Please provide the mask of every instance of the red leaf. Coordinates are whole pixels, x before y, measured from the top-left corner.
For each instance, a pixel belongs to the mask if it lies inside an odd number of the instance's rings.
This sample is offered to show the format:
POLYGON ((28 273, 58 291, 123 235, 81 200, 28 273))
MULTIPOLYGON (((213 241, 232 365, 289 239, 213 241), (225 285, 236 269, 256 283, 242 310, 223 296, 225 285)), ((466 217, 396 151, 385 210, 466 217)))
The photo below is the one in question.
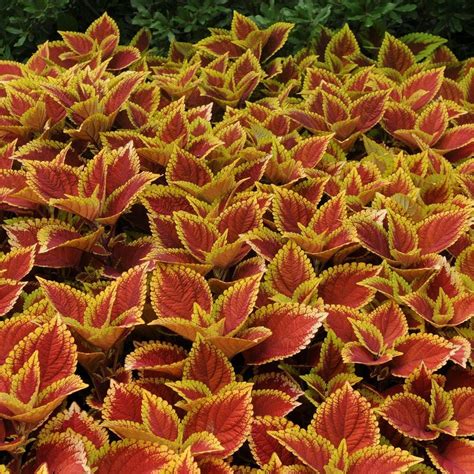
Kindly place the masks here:
POLYGON ((128 370, 142 370, 146 369, 158 372, 165 373, 178 377, 182 375, 183 366, 187 356, 186 351, 179 346, 163 342, 153 341, 155 342, 149 342, 140 346, 134 351, 128 354, 125 361, 125 368, 128 370))
POLYGON ((292 297, 296 289, 303 283, 315 278, 315 274, 313 268, 309 259, 298 245, 296 245, 293 241, 289 241, 277 254, 268 267, 265 276, 265 284, 275 292, 290 297, 292 297))
POLYGON ((357 127, 358 131, 366 131, 375 126, 381 119, 384 114, 386 101, 388 94, 386 91, 377 91, 375 92, 369 93, 363 96, 352 104, 351 113, 352 118, 358 118, 358 125, 357 127))
POLYGON ((288 465, 294 464, 296 460, 294 456, 268 432, 281 430, 281 432, 289 431, 296 426, 290 421, 284 418, 266 416, 264 417, 255 417, 253 421, 249 439, 250 448, 254 458, 259 465, 262 466, 268 463, 273 453, 276 453, 283 464, 288 465))
POLYGON ((321 136, 316 136, 306 139, 298 144, 292 149, 293 159, 302 163, 303 167, 308 168, 314 168, 320 161, 325 153, 332 136, 333 135, 325 135, 321 136))
POLYGON ((0 278, 0 316, 4 315, 13 308, 14 305, 20 295, 22 290, 26 283, 19 282, 12 280, 7 280, 0 278))
POLYGON ((180 149, 175 154, 168 163, 166 173, 168 183, 179 181, 182 181, 194 184, 198 186, 203 186, 212 181, 213 175, 211 171, 203 160, 195 157, 190 153, 180 149))
POLYGON ((334 446, 338 446, 342 440, 346 440, 348 453, 352 453, 358 450, 378 443, 380 435, 376 418, 372 412, 369 402, 357 392, 353 390, 349 384, 345 384, 342 388, 333 393, 328 399, 320 405, 311 423, 311 425, 317 433, 330 441, 334 446))
POLYGON ((204 311, 210 311, 212 304, 212 299, 208 284, 202 275, 188 268, 168 265, 160 265, 153 274, 151 285, 151 297, 153 308, 158 316, 166 318, 175 317, 190 319, 193 312, 194 303, 197 303, 204 311))
POLYGON ((353 328, 349 320, 349 318, 356 320, 363 318, 363 314, 359 311, 353 308, 340 305, 326 305, 324 310, 328 312, 328 315, 325 321, 325 326, 333 331, 339 339, 346 343, 357 340, 356 339, 353 328))
POLYGON ((223 233, 227 230, 227 241, 230 243, 236 241, 241 235, 259 227, 262 221, 261 217, 262 211, 259 209, 257 199, 248 199, 237 203, 227 208, 219 217, 217 224, 218 230, 223 233))
POLYGON ((363 263, 349 263, 342 265, 337 265, 325 271, 320 275, 321 281, 318 287, 318 295, 323 299, 325 304, 330 304, 343 305, 355 308, 361 307, 368 303, 374 295, 374 291, 358 284, 364 279, 378 275, 379 270, 377 267, 363 263))
POLYGON ((113 114, 121 108, 130 97, 135 88, 145 79, 145 74, 130 71, 129 72, 123 73, 119 76, 120 80, 110 91, 105 97, 104 108, 104 113, 107 115, 113 114))
POLYGON ((47 201, 50 199, 61 198, 67 195, 76 196, 78 193, 79 178, 77 169, 66 165, 51 164, 50 162, 28 162, 28 181, 30 185, 41 197, 47 201))
POLYGON ((67 46, 79 55, 85 55, 91 52, 94 46, 94 42, 88 35, 84 33, 70 32, 60 32, 63 39, 67 46))
POLYGON ((42 289, 50 303, 61 316, 75 320, 81 323, 84 321, 84 315, 88 306, 89 306, 91 299, 81 292, 65 284, 44 280, 38 277, 38 280, 42 289))
POLYGON ((292 24, 288 23, 279 22, 272 25, 266 30, 269 34, 269 35, 265 44, 262 51, 262 59, 267 59, 277 52, 284 45, 293 26, 292 24))
POLYGON ((205 399, 202 403, 191 409, 183 421, 184 431, 183 430, 184 438, 189 438, 192 434, 206 431, 214 434, 225 450, 220 452, 219 456, 224 458, 230 455, 238 449, 244 442, 247 436, 251 426, 252 411, 250 386, 240 389, 233 389, 205 399))
POLYGON ((157 472, 167 465, 172 459, 174 455, 173 451, 163 445, 146 441, 140 441, 126 439, 112 443, 108 449, 101 452, 99 458, 94 462, 95 474, 129 474, 135 471, 138 465, 142 472, 157 472))
POLYGON ((348 474, 366 474, 372 471, 383 473, 405 472, 410 467, 422 461, 422 458, 415 457, 408 452, 388 445, 381 445, 366 448, 354 454, 350 460, 350 466, 348 470, 348 474))
POLYGON ((370 251, 384 258, 390 259, 391 257, 388 241, 388 236, 386 231, 381 224, 378 223, 369 216, 365 216, 357 216, 352 220, 352 224, 354 227, 361 245, 370 251))
POLYGON ((390 301, 381 305, 370 314, 370 319, 373 325, 379 329, 383 336, 385 345, 391 347, 396 339, 407 334, 408 330, 408 325, 405 316, 398 305, 392 301, 390 301))
POLYGON ((447 151, 459 149, 467 145, 472 143, 474 140, 474 124, 467 124, 450 128, 436 144, 436 148, 443 151, 447 151))
POLYGON ((120 70, 125 69, 129 66, 135 62, 140 59, 140 53, 137 48, 124 46, 120 46, 115 49, 115 52, 108 65, 108 69, 113 70, 120 70))
POLYGON ((431 253, 437 253, 453 245, 469 224, 470 213, 466 210, 451 211, 441 212, 425 219, 419 225, 417 230, 420 248, 424 254, 431 253))
POLYGON ((141 393, 134 384, 120 384, 114 383, 109 389, 105 400, 102 414, 104 419, 109 421, 126 420, 141 423, 142 421, 142 400, 141 393))
POLYGON ((417 128, 423 132, 426 133, 432 137, 430 144, 435 143, 438 139, 445 131, 448 125, 448 113, 443 101, 437 101, 427 108, 422 114, 417 121, 417 128))
POLYGON ((440 433, 430 431, 426 428, 429 423, 429 406, 427 402, 420 397, 416 395, 408 393, 401 393, 387 399, 384 404, 380 409, 382 416, 396 429, 406 436, 419 440, 432 440, 438 437, 440 433))
POLYGON ((278 390, 288 395, 290 398, 295 400, 301 396, 303 392, 298 384, 289 376, 282 372, 277 373, 275 372, 271 372, 267 373, 264 373, 257 375, 250 380, 253 384, 253 390, 278 390))
POLYGON ((216 321, 224 319, 224 334, 229 334, 239 329, 244 323, 249 315, 252 311, 258 296, 261 274, 239 280, 232 286, 225 290, 223 294, 216 300, 213 309, 216 321))
POLYGON ((432 334, 413 334, 405 337, 395 346, 395 350, 402 353, 403 355, 395 357, 391 365, 392 374, 401 377, 408 377, 423 362, 429 371, 436 371, 447 362, 453 350, 453 346, 445 339, 439 336, 432 334))
POLYGON ((36 458, 33 465, 38 469, 31 471, 36 473, 45 472, 68 472, 72 474, 84 474, 90 472, 85 448, 83 442, 73 437, 68 433, 54 433, 39 440, 36 449, 36 458), (46 466, 46 470, 41 470, 41 465, 46 466))
POLYGON ((24 339, 24 343, 20 345, 16 348, 12 357, 12 370, 16 371, 20 369, 30 357, 34 351, 38 351, 41 377, 40 391, 49 386, 55 382, 66 378, 75 372, 77 358, 75 345, 73 343, 73 339, 70 333, 62 322, 59 317, 55 317, 49 322, 40 327, 24 339))
POLYGON ((53 418, 48 421, 44 428, 43 434, 44 432, 53 433, 65 433, 68 429, 88 439, 98 450, 108 442, 108 433, 94 418, 85 412, 80 410, 79 406, 74 402, 70 407, 70 408, 61 412, 53 418))
POLYGON ((416 111, 425 105, 435 97, 441 87, 444 69, 440 68, 441 69, 434 69, 427 71, 423 71, 409 78, 403 85, 401 89, 402 96, 410 100, 411 108, 416 111))
POLYGON ((293 400, 286 394, 278 390, 254 390, 252 393, 252 403, 255 416, 285 416, 298 406, 301 404, 293 400))
POLYGON ((115 37, 118 44, 119 34, 119 30, 117 24, 106 12, 97 19, 87 28, 86 33, 92 38, 96 40, 99 44, 110 37, 115 37))
POLYGON ((232 20, 231 29, 232 32, 238 40, 245 40, 251 32, 258 31, 257 25, 249 18, 248 18, 236 11, 234 11, 232 20))
POLYGON ((464 388, 459 388, 449 392, 453 404, 454 412, 453 419, 458 422, 458 428, 455 436, 470 436, 474 435, 474 388, 470 387, 466 387, 464 388))
POLYGON ((378 57, 378 62, 381 67, 388 67, 396 70, 402 74, 406 72, 410 67, 414 65, 416 61, 414 55, 404 43, 388 33, 389 32, 385 32, 385 36, 381 46, 380 47, 378 57))
POLYGON ((272 305, 261 307, 249 320, 249 328, 262 326, 271 330, 272 334, 262 342, 253 348, 245 351, 245 358, 248 364, 263 364, 276 360, 280 360, 295 354, 307 346, 326 316, 326 313, 322 313, 318 309, 304 305, 295 303, 277 303, 272 305))
POLYGON ((271 434, 277 441, 306 465, 316 472, 324 472, 324 468, 328 463, 334 448, 326 439, 310 428, 306 431, 295 428, 282 431, 272 432, 271 434))
POLYGON ((300 232, 299 224, 305 227, 308 225, 315 211, 313 204, 295 192, 284 188, 277 188, 273 200, 273 213, 276 224, 281 232, 300 232))
POLYGON ((427 452, 429 457, 435 466, 439 468, 443 473, 450 474, 466 474, 474 471, 474 442, 467 439, 451 439, 439 448, 435 447, 427 447, 427 452))
POLYGON ((214 244, 220 235, 217 229, 206 220, 200 217, 182 211, 174 212, 174 218, 179 237, 182 243, 193 256, 199 260, 203 261, 206 257, 206 254, 210 252, 214 244))
MULTIPOLYGON (((4 364, 10 351, 24 338, 34 331, 38 326, 38 321, 41 317, 26 313, 23 315, 14 317, 0 321, 0 337, 2 341, 2 345, 0 347, 0 364, 4 364)), ((44 304, 39 307, 40 313, 46 309, 44 304)))
POLYGON ((199 338, 194 344, 184 367, 183 379, 193 380, 202 382, 209 387, 212 393, 216 393, 221 389, 235 381, 235 376, 233 368, 225 355, 218 349, 214 345, 199 338))
POLYGON ((351 57, 359 52, 359 47, 356 39, 353 33, 349 27, 346 23, 332 38, 327 46, 325 53, 325 58, 327 62, 328 58, 328 54, 332 54, 338 58, 342 58, 345 56, 351 57))

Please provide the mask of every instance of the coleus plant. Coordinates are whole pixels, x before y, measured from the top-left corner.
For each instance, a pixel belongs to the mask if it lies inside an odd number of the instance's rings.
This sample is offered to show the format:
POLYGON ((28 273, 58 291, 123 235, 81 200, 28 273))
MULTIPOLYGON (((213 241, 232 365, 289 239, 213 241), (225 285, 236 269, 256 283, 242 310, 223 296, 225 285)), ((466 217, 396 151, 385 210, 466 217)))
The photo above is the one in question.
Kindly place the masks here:
POLYGON ((474 58, 459 61, 440 38, 417 32, 398 39, 387 33, 379 49, 365 52, 347 24, 338 31, 323 30, 316 44, 288 56, 278 57, 293 26, 282 22, 263 30, 236 11, 229 30, 210 28, 210 36, 194 44, 173 42, 166 58, 153 55, 148 31, 140 30, 129 45, 120 45, 117 24, 105 13, 83 33, 61 32, 62 40, 45 43, 25 64, 0 60, 0 220, 2 236, 0 270, 0 472, 11 473, 266 473, 474 473, 474 382, 472 350, 474 339, 474 210, 474 58))

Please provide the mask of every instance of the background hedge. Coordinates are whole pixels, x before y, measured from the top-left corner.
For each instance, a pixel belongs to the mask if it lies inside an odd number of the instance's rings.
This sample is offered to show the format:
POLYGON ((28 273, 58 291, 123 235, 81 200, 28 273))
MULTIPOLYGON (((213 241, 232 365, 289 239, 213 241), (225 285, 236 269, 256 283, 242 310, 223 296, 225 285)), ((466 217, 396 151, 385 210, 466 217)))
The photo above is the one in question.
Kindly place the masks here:
POLYGON ((252 18, 261 26, 267 26, 278 21, 288 21, 296 24, 290 38, 289 47, 295 50, 308 45, 308 41, 314 39, 323 27, 338 28, 347 21, 352 29, 361 38, 366 49, 378 46, 386 30, 397 36, 419 31, 439 35, 448 39, 448 45, 461 60, 474 52, 474 2, 470 0, 250 0, 243 2, 220 0, 0 0, 0 57, 21 60, 29 56, 36 49, 36 45, 48 40, 58 39, 57 30, 69 30, 82 31, 96 18, 106 10, 116 18, 125 40, 130 39, 139 26, 146 26, 152 31, 156 53, 166 52, 170 40, 193 41, 207 35, 207 26, 222 27, 230 23, 233 8, 252 18))

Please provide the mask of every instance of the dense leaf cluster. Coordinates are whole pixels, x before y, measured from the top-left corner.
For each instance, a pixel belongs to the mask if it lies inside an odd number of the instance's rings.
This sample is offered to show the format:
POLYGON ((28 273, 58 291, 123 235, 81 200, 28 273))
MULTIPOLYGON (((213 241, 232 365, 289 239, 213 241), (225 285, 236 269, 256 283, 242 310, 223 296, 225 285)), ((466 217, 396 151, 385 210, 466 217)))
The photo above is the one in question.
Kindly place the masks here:
POLYGON ((42 44, 26 63, 0 60, 0 178, 2 251, 0 259, 0 472, 11 473, 302 473, 470 473, 474 465, 474 381, 472 363, 474 296, 474 57, 460 61, 438 36, 412 33, 398 39, 387 33, 374 58, 365 55, 348 24, 334 33, 325 29, 315 45, 290 56, 279 56, 294 25, 280 21, 261 30, 251 19, 234 12, 230 29, 216 28, 197 44, 174 42, 166 56, 155 56, 150 49, 151 33, 141 29, 128 45, 121 45, 118 26, 104 14, 82 33, 62 31, 61 40, 42 44))
MULTIPOLYGON (((154 49, 160 54, 166 52, 171 40, 195 42, 208 34, 208 26, 224 27, 230 23, 235 2, 227 0, 17 0, 2 0, 2 16, 0 20, 0 57, 20 59, 25 59, 34 51, 35 45, 45 41, 58 39, 57 30, 73 30, 82 31, 96 18, 106 11, 112 12, 125 38, 130 41, 138 27, 146 27, 152 32, 154 49)), ((267 27, 279 20, 296 24, 286 49, 292 52, 304 47, 316 39, 324 28, 338 29, 345 21, 349 24, 369 53, 374 53, 383 39, 385 31, 400 36, 417 31, 426 31, 447 38, 452 49, 462 57, 468 56, 474 47, 474 38, 471 26, 474 16, 474 8, 469 0, 291 0, 247 0, 238 6, 242 13, 250 17, 262 27, 267 27)))

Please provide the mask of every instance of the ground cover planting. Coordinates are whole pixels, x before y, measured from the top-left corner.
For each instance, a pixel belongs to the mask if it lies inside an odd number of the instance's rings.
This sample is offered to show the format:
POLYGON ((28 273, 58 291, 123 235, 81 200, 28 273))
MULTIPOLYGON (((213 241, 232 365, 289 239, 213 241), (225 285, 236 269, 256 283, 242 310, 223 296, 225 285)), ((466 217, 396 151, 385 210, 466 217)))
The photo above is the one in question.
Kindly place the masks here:
POLYGON ((24 63, 0 60, 0 192, 1 196, 0 317, 0 473, 349 473, 471 473, 474 469, 474 380, 471 351, 474 334, 474 236, 473 232, 474 156, 474 57, 460 62, 440 37, 417 32, 398 39, 387 33, 378 51, 364 51, 347 25, 336 31, 323 30, 315 47, 279 57, 293 25, 279 22, 263 30, 236 11, 229 29, 211 28, 209 36, 194 44, 174 42, 165 58, 150 53, 150 33, 141 29, 129 45, 121 45, 118 27, 108 15, 100 16, 84 33, 60 32, 62 40, 45 43, 24 63))

